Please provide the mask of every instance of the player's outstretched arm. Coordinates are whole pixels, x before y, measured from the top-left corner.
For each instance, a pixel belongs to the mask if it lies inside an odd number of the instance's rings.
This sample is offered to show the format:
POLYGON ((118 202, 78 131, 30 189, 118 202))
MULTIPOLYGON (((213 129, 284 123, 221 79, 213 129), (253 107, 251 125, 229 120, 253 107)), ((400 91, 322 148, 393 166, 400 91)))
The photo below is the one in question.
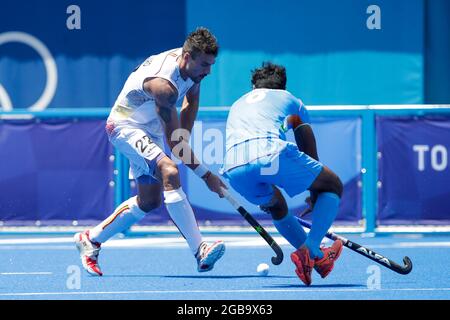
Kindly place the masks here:
POLYGON ((300 120, 298 124, 294 129, 294 134, 297 146, 298 146, 299 150, 305 153, 316 160, 318 160, 318 156, 316 142, 314 133, 309 123, 305 123, 300 120))
POLYGON ((189 138, 189 132, 185 129, 181 128, 177 112, 175 105, 178 94, 177 90, 167 81, 163 79, 155 78, 145 83, 144 88, 150 92, 155 99, 157 112, 160 117, 163 124, 167 142, 173 154, 195 173, 204 180, 210 190, 216 193, 221 197, 223 197, 222 187, 227 188, 218 176, 213 174, 203 165, 199 161, 190 147, 188 142, 189 138))
MULTIPOLYGON (((291 128, 293 128, 296 143, 300 151, 305 153, 316 160, 319 161, 316 142, 314 133, 309 123, 309 116, 307 111, 302 102, 299 110, 299 114, 297 115, 290 116, 291 128)), ((310 190, 310 196, 306 198, 307 208, 300 214, 303 216, 309 214, 312 210, 317 199, 318 194, 310 190)))
POLYGON ((155 99, 156 106, 156 110, 162 122, 167 142, 172 153, 178 158, 187 166, 193 170, 199 163, 188 143, 189 134, 186 129, 181 128, 175 104, 178 96, 177 90, 167 81, 163 79, 155 78, 145 84, 155 99))
POLYGON ((312 129, 310 125, 310 118, 307 110, 302 101, 299 100, 299 104, 298 113, 289 115, 285 120, 284 126, 288 129, 292 129, 294 132, 296 143, 300 151, 305 153, 319 162, 315 137, 312 129))

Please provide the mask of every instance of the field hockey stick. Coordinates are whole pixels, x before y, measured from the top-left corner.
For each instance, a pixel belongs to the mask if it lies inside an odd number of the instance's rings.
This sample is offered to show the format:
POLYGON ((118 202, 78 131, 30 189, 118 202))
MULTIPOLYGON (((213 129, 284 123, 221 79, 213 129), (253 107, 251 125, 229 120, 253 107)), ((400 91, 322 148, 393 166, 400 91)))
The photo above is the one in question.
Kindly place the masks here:
POLYGON ((246 220, 261 236, 270 246, 276 254, 276 256, 271 258, 272 263, 275 265, 279 265, 283 260, 283 253, 280 247, 271 236, 254 218, 250 213, 237 202, 226 189, 222 188, 222 193, 223 191, 224 196, 230 203, 246 220))
MULTIPOLYGON (((392 270, 397 273, 405 275, 411 272, 412 268, 412 262, 409 257, 406 256, 403 258, 404 266, 402 266, 387 258, 377 253, 370 249, 353 242, 341 236, 331 232, 327 232, 326 237, 332 240, 341 240, 346 247, 386 267, 392 270)), ((296 217, 303 226, 311 229, 311 223, 296 217)))

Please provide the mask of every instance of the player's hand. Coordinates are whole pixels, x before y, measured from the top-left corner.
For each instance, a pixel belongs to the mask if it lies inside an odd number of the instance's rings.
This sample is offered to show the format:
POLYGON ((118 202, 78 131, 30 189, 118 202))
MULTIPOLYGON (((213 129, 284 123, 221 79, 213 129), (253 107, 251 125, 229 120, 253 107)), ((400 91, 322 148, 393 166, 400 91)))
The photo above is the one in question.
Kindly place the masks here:
POLYGON ((220 198, 224 197, 223 191, 222 193, 222 188, 227 189, 229 189, 228 188, 219 177, 214 174, 210 172, 208 172, 202 179, 204 180, 210 190, 218 194, 220 198))

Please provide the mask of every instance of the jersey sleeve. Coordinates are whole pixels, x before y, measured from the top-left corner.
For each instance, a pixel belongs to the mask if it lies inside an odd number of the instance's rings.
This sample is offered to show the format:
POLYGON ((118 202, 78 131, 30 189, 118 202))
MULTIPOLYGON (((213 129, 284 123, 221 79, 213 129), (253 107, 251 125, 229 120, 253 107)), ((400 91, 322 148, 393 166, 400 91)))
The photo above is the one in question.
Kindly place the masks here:
POLYGON ((305 106, 301 100, 299 98, 298 100, 300 104, 298 111, 298 114, 300 118, 303 123, 310 123, 310 119, 309 114, 305 106))
POLYGON ((300 99, 295 99, 295 104, 294 108, 291 112, 284 120, 282 127, 283 131, 285 132, 291 129, 294 130, 299 126, 305 123, 310 123, 310 120, 308 112, 303 103, 300 99))

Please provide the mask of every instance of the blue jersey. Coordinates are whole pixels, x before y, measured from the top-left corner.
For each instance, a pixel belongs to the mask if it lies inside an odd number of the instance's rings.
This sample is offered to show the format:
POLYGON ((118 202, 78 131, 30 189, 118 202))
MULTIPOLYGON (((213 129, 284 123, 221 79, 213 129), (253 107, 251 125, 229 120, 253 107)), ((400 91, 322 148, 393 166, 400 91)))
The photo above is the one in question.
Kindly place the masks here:
POLYGON ((224 169, 226 170, 246 163, 262 156, 279 152, 285 148, 287 143, 285 133, 292 128, 290 119, 294 116, 301 119, 302 123, 309 123, 309 117, 307 111, 302 102, 286 90, 264 89, 255 89, 244 95, 232 105, 228 116, 226 128, 226 153, 224 169))

